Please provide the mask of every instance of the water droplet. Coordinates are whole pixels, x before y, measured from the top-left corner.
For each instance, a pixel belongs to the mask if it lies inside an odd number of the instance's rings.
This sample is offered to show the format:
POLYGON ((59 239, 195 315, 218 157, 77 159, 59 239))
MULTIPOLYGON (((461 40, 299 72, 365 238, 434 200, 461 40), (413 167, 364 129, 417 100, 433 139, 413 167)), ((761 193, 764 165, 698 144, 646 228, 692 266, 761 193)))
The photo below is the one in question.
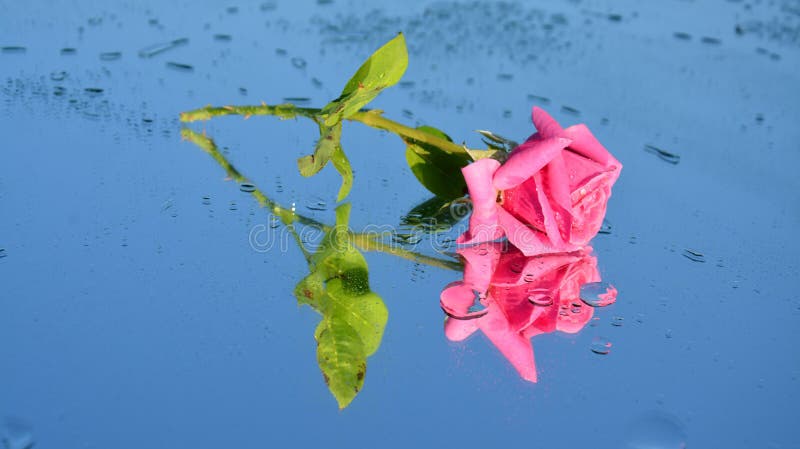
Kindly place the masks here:
POLYGON ((609 340, 603 337, 595 337, 592 342, 590 348, 593 353, 601 355, 606 355, 610 353, 612 344, 609 340))
POLYGON ((524 267, 524 262, 522 261, 515 261, 511 263, 509 268, 513 273, 517 273, 517 274, 521 273, 524 267))
POLYGON ((561 110, 562 112, 567 113, 573 115, 580 115, 580 111, 577 109, 570 106, 564 105, 562 105, 561 110))
POLYGON ((95 97, 96 96, 101 96, 105 89, 93 87, 89 87, 84 89, 84 91, 87 95, 95 97))
POLYGON ((476 249, 476 253, 481 256, 484 256, 488 254, 489 252, 488 248, 484 247, 486 246, 481 246, 476 249))
POLYGON ((303 58, 299 57, 294 57, 292 58, 291 59, 291 64, 296 68, 300 69, 304 69, 305 68, 307 64, 305 60, 303 58))
POLYGON ((689 33, 683 32, 674 32, 673 35, 676 39, 685 40, 689 40, 691 39, 691 35, 689 33))
POLYGON ((523 277, 523 281, 527 283, 530 283, 536 280, 536 275, 533 273, 526 273, 523 277))
POLYGON ((122 53, 117 51, 113 51, 115 52, 104 52, 99 55, 100 60, 105 61, 114 61, 119 59, 122 57, 122 53))
POLYGON ((291 103, 298 105, 302 104, 306 104, 310 103, 311 99, 308 97, 284 97, 283 100, 284 102, 291 103))
POLYGON ((253 184, 249 183, 241 183, 239 187, 240 191, 244 192, 245 193, 251 193, 255 191, 257 187, 253 184))
POLYGON ((671 329, 667 329, 666 331, 665 329, 665 336, 667 339, 671 339, 673 336, 673 331, 671 329))
POLYGON ((65 71, 52 71, 50 75, 50 79, 53 81, 63 81, 67 76, 67 72, 65 71))
POLYGON ((232 40, 232 36, 228 34, 214 34, 213 37, 214 40, 220 42, 229 42, 232 40))
POLYGON ((169 61, 165 64, 167 68, 183 72, 190 72, 194 71, 194 67, 192 65, 170 61, 169 61))
POLYGON ((621 327, 624 323, 624 318, 620 316, 616 316, 612 317, 611 325, 617 327, 621 327))
POLYGON ((580 290, 580 299, 589 306, 596 307, 600 307, 608 305, 616 301, 617 291, 613 286, 606 282, 585 283, 580 290))
POLYGON ((138 52, 139 57, 145 58, 149 58, 178 47, 189 43, 189 38, 180 38, 167 42, 158 43, 150 45, 142 49, 138 52))
POLYGON ((327 205, 325 201, 321 199, 314 199, 307 201, 306 206, 307 209, 315 211, 323 211, 327 210, 327 205))
POLYGON ((1 446, 5 449, 32 449, 35 443, 31 426, 21 419, 13 417, 6 417, 0 427, 0 440, 1 446))
POLYGON ((280 48, 276 48, 275 51, 276 55, 281 56, 285 56, 288 54, 287 50, 280 48))
POLYGON ((275 10, 277 6, 276 2, 272 1, 268 1, 263 3, 260 5, 260 10, 265 12, 268 11, 275 10))
POLYGON ((528 94, 527 97, 528 101, 536 102, 540 104, 546 105, 550 103, 550 99, 549 98, 533 94, 528 94))
POLYGON ((685 449, 687 446, 687 438, 683 426, 677 418, 659 411, 651 411, 642 414, 627 425, 627 433, 625 449, 685 449))
POLYGON ((497 79, 500 81, 509 81, 513 80, 513 74, 507 73, 501 73, 497 75, 497 79))
POLYGON ((644 148, 646 152, 648 152, 656 155, 662 160, 671 164, 676 165, 680 162, 680 156, 676 154, 667 151, 652 145, 645 144, 644 148))
POLYGON ((5 249, 0 248, 0 259, 7 257, 7 254, 5 249))
POLYGON ((608 220, 604 218, 601 226, 598 232, 600 234, 611 234, 612 229, 612 225, 611 224, 608 220))
POLYGON ((717 45, 721 44, 721 40, 717 38, 705 36, 701 38, 701 42, 705 44, 713 45, 717 45))
POLYGON ((60 50, 60 54, 63 55, 75 55, 77 52, 76 48, 66 47, 60 50))
POLYGON ((205 205, 211 205, 211 198, 208 196, 203 196, 202 200, 202 204, 205 205))
POLYGON ((3 46, 5 47, 0 47, 0 51, 4 54, 22 54, 26 52, 26 47, 20 46, 3 46))
POLYGON ((528 300, 533 304, 538 306, 547 307, 552 305, 554 301, 550 289, 544 288, 535 288, 528 290, 528 300))
POLYGON ((705 256, 701 253, 695 250, 689 249, 684 249, 682 255, 687 258, 695 262, 698 262, 703 263, 707 260, 705 260, 705 256))
POLYGON ((238 209, 237 203, 235 201, 231 201, 229 206, 229 210, 232 211, 237 211, 238 209))

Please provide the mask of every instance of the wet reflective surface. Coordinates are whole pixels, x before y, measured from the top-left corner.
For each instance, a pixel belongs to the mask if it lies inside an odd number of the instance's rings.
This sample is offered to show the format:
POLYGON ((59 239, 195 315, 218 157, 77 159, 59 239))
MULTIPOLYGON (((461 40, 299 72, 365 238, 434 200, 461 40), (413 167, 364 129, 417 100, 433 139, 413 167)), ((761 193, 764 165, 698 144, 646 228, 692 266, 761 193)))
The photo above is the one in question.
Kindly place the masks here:
MULTIPOLYGON (((4 4, 0 20, 0 125, 4 138, 0 176, 0 439, 6 447, 209 447, 416 445, 588 447, 796 447, 800 436, 793 422, 800 393, 800 361, 793 346, 800 333, 800 301, 796 296, 800 183, 794 169, 799 164, 800 6, 794 1, 670 1, 654 3, 595 1, 372 4, 337 0, 333 2, 146 3, 111 5, 101 2, 4 4), (308 272, 304 256, 291 241, 264 251, 250 240, 253 229, 281 229, 251 195, 255 184, 276 201, 323 222, 333 223, 339 178, 330 167, 314 178, 301 178, 295 159, 310 152, 318 135, 313 124, 265 117, 215 119, 195 129, 213 135, 222 153, 248 175, 250 187, 225 181, 226 173, 194 144, 180 141, 179 112, 211 104, 294 103, 321 106, 334 97, 365 56, 402 29, 406 36, 411 64, 400 85, 381 94, 372 106, 407 124, 430 124, 473 146, 481 146, 480 128, 520 141, 531 133, 530 106, 543 106, 564 125, 584 122, 625 167, 609 203, 606 225, 592 242, 602 279, 619 289, 616 303, 596 310, 578 334, 550 333, 535 338, 538 384, 525 382, 488 339, 478 334, 461 343, 444 336, 439 292, 463 273, 367 251, 371 288, 382 297, 390 314, 379 350, 372 356, 362 392, 340 413, 320 377, 313 333, 319 315, 298 306, 292 290, 308 272)), ((395 137, 348 123, 342 138, 355 172, 350 227, 389 226, 394 239, 432 256, 449 253, 466 220, 443 232, 418 209, 430 196, 405 166, 404 145, 395 137)))

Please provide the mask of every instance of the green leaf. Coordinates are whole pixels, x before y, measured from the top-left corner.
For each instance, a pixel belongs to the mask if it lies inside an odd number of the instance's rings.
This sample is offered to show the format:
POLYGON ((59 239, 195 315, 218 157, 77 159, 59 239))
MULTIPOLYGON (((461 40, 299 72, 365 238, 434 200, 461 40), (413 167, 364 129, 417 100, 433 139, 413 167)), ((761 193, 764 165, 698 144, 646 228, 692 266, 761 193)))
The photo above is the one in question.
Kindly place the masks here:
POLYGON ((404 37, 401 33, 373 53, 362 65, 345 86, 339 97, 324 107, 321 112, 325 125, 332 126, 355 113, 375 98, 382 90, 395 84, 401 79, 407 68, 408 62, 408 55, 404 37))
MULTIPOLYGON (((407 139, 406 159, 412 171, 421 184, 434 194, 445 199, 449 200, 463 196, 466 189, 466 184, 460 171, 464 166, 468 165, 471 160, 468 154, 457 154, 449 153, 433 145, 407 139)), ((417 128, 427 133, 447 140, 452 141, 446 134, 435 128, 425 126, 417 128)))
POLYGON ((427 200, 418 204, 402 217, 401 222, 403 225, 421 229, 426 232, 441 232, 450 230, 464 215, 462 209, 464 199, 449 200, 438 196, 433 196, 427 200), (463 201, 461 205, 458 204, 459 201, 463 201))
POLYGON ((354 328, 336 316, 326 317, 319 324, 315 333, 317 341, 317 360, 326 384, 336 399, 341 410, 349 405, 363 386, 366 369, 366 354, 363 343, 354 328))
POLYGON ((367 263, 363 256, 352 244, 348 227, 351 204, 343 204, 336 208, 336 224, 323 238, 319 249, 310 259, 310 274, 298 283, 294 292, 299 304, 307 304, 322 315, 322 319, 315 332, 318 362, 326 383, 341 408, 345 408, 362 388, 366 369, 366 358, 378 350, 388 318, 388 310, 380 297, 370 290, 367 263))
POLYGON ((341 150, 340 145, 342 127, 340 122, 330 126, 320 125, 320 137, 317 143, 313 154, 298 159, 298 167, 302 176, 309 177, 316 174, 326 165, 338 148, 341 150))

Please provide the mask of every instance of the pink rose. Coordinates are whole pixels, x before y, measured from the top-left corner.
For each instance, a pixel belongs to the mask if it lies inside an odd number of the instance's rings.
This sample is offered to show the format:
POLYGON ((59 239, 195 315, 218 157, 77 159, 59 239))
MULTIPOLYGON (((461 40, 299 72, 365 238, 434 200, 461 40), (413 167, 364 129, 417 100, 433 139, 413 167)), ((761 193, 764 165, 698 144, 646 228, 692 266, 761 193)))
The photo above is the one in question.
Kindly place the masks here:
POLYGON ((470 244, 496 240, 504 236, 527 256, 576 250, 585 245, 595 236, 601 227, 612 186, 620 174, 622 166, 596 139, 584 124, 580 124, 564 129, 542 109, 534 106, 532 116, 537 132, 512 151, 504 165, 493 159, 481 159, 462 169, 473 204, 469 230, 459 237, 458 244, 470 244))
MULTIPOLYGON (((532 336, 557 331, 576 334, 591 319, 594 309, 580 300, 580 288, 586 283, 600 281, 596 258, 590 254, 591 248, 573 252, 533 256, 526 256, 513 246, 493 242, 480 244, 458 250, 465 262, 464 278, 445 287, 440 296, 440 304, 448 317, 445 323, 445 334, 451 341, 461 341, 480 329, 527 381, 536 382, 537 375, 531 340, 532 336)), ((606 305, 614 302, 617 292, 612 286, 605 294, 606 305)))

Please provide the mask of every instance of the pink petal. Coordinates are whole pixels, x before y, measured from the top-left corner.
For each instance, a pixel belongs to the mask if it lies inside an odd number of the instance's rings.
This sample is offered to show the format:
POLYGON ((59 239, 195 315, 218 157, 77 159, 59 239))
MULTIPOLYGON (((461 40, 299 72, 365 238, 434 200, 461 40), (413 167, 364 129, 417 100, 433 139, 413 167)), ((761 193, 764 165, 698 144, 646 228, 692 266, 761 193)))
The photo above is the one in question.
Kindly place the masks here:
POLYGON ((555 119, 542 109, 534 106, 532 110, 532 121, 539 134, 544 138, 561 137, 565 137, 563 128, 558 123, 555 119))
POLYGON ((492 177, 500 165, 498 161, 489 158, 479 160, 463 168, 462 173, 466 182, 472 202, 473 208, 470 220, 470 229, 457 239, 457 244, 465 244, 489 241, 495 240, 501 236, 501 231, 497 226, 496 202, 497 194, 492 184, 492 177))
POLYGON ((564 241, 561 236, 561 232, 558 225, 558 218, 550 203, 544 187, 541 173, 538 173, 533 177, 536 184, 536 192, 541 208, 544 221, 545 231, 548 238, 554 247, 561 247, 564 245, 564 241))
POLYGON ((500 225, 506 234, 508 239, 514 246, 518 248, 527 256, 532 256, 551 253, 556 253, 575 250, 577 247, 567 244, 557 247, 553 246, 544 233, 528 227, 523 224, 502 208, 498 208, 498 216, 500 225))
POLYGON ((519 185, 528 179, 541 169, 572 142, 568 139, 557 137, 540 140, 529 140, 519 146, 502 166, 495 173, 493 181, 496 190, 506 190, 519 185))
POLYGON ((621 168, 621 165, 594 136, 585 124, 580 124, 569 127, 564 131, 564 135, 573 141, 569 148, 576 152, 599 163, 608 168, 621 168))
POLYGON ((555 218, 557 226, 560 231, 561 238, 565 241, 570 241, 572 214, 572 205, 569 177, 563 156, 564 152, 561 152, 545 167, 543 180, 544 190, 550 199, 551 207, 555 213, 555 218))
POLYGON ((478 323, 480 319, 470 320, 462 320, 454 319, 446 316, 444 325, 446 338, 451 341, 463 341, 475 332, 479 328, 478 323))
POLYGON ((532 177, 518 186, 503 192, 503 201, 501 207, 511 214, 520 221, 532 227, 544 231, 544 218, 541 205, 537 194, 537 185, 533 177, 532 177))
POLYGON ((496 268, 497 264, 501 257, 501 253, 502 243, 487 242, 465 248, 461 248, 457 251, 464 259, 464 283, 472 288, 481 292, 486 292, 489 288, 491 280, 496 268))
POLYGON ((533 382, 537 382, 537 377, 536 368, 532 345, 529 339, 524 337, 519 333, 511 329, 503 314, 497 309, 495 305, 489 305, 489 312, 478 324, 480 328, 489 339, 500 351, 519 373, 523 379, 533 382))

